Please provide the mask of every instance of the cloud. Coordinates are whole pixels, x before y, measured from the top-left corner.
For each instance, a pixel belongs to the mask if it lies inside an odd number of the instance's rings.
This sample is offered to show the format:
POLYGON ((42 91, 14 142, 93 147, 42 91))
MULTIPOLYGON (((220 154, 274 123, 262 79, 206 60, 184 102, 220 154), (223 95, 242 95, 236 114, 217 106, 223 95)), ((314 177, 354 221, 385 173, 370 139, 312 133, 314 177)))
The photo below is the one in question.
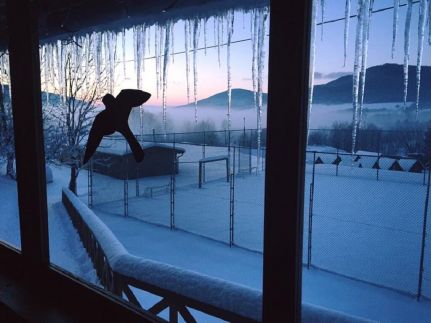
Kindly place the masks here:
POLYGON ((343 76, 349 75, 353 75, 352 74, 351 72, 334 72, 326 74, 318 72, 315 72, 314 75, 315 79, 335 79, 339 78, 343 76))

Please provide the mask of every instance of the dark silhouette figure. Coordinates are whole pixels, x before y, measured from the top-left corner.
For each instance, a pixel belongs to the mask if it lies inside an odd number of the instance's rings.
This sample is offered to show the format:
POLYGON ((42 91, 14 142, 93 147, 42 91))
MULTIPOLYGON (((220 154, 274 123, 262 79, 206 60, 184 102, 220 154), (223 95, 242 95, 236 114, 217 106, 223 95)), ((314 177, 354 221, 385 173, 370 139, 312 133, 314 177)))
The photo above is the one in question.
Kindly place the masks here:
POLYGON ((89 135, 83 162, 83 164, 87 163, 96 150, 104 136, 113 134, 116 131, 120 132, 127 140, 135 158, 136 162, 141 162, 144 157, 144 152, 129 127, 128 122, 129 115, 132 108, 142 105, 144 103, 150 98, 151 94, 140 90, 126 89, 120 92, 116 98, 110 94, 106 94, 102 100, 106 108, 97 115, 94 120, 89 135))

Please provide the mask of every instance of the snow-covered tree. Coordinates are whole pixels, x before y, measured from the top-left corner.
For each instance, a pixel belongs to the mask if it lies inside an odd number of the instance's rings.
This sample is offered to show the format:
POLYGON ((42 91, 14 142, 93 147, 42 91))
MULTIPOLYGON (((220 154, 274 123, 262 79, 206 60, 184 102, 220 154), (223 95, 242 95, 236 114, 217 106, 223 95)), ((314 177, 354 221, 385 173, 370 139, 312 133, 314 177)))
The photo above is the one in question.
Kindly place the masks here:
POLYGON ((70 172, 69 189, 76 194, 77 187, 76 182, 79 171, 82 165, 82 157, 85 147, 85 143, 94 117, 97 112, 97 102, 102 95, 106 94, 107 80, 105 73, 101 70, 99 65, 97 68, 98 75, 96 75, 96 67, 90 52, 82 52, 78 61, 70 51, 65 50, 64 57, 61 57, 63 70, 56 71, 55 78, 52 82, 54 93, 58 95, 59 99, 50 104, 45 107, 45 114, 47 117, 45 123, 46 149, 48 158, 66 164, 70 166, 70 172))

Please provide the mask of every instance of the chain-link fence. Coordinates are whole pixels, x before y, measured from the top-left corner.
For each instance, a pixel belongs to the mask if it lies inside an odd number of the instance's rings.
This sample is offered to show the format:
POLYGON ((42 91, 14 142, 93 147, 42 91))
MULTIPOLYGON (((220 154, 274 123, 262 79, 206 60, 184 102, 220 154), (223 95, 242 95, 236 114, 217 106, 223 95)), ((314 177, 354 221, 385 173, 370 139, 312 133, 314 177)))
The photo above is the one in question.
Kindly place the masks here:
POLYGON ((428 213, 427 196, 428 180, 425 176, 425 169, 420 160, 394 156, 388 157, 377 154, 355 155, 336 152, 308 151, 307 155, 304 221, 304 262, 308 268, 315 267, 355 279, 367 282, 416 295, 431 296, 430 273, 430 240, 424 229, 429 227, 424 221, 428 213))
POLYGON ((120 137, 108 137, 104 139, 90 162, 91 170, 88 174, 88 204, 101 212, 133 217, 151 223, 191 232, 205 237, 255 250, 262 251, 263 219, 263 200, 265 156, 265 147, 256 147, 256 130, 244 130, 237 131, 201 132, 166 134, 150 134, 139 137, 145 152, 144 162, 137 164, 124 139, 120 137), (249 182, 256 182, 251 187, 249 182))
MULTIPOLYGON (((143 163, 136 163, 123 138, 113 137, 104 140, 92 160, 89 175, 89 204, 100 212, 132 217, 151 223, 189 232, 212 239, 259 252, 263 252, 263 236, 265 147, 256 147, 256 132, 252 130, 163 134, 151 134, 140 137, 146 154, 143 163)), ((306 154, 304 221, 304 246, 303 263, 309 268, 318 268, 352 278, 412 294, 431 297, 431 268, 430 223, 424 223, 428 210, 426 199, 429 183, 423 163, 419 159, 365 152, 352 155, 340 149, 320 146, 320 150, 309 150, 306 154)))

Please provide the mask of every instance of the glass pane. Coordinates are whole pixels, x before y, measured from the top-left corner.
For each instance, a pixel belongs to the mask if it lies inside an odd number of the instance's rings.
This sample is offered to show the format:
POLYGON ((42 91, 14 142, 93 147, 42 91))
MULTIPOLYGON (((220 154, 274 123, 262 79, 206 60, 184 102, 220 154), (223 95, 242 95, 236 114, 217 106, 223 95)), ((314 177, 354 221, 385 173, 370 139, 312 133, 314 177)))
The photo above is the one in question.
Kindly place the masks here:
MULTIPOLYGON (((48 193, 51 261, 74 274, 146 309, 153 306, 172 292, 196 300, 196 305, 187 309, 180 306, 179 315, 186 319, 188 309, 198 322, 216 320, 207 305, 218 308, 220 319, 236 321, 246 318, 261 318, 261 304, 267 86, 267 61, 269 26, 269 6, 245 7, 232 2, 218 10, 179 8, 157 18, 145 16, 133 19, 133 24, 100 27, 93 31, 53 41, 43 41, 40 52, 41 62, 42 98, 45 114, 45 139, 47 163, 52 174, 52 182, 48 184, 48 193), (221 289, 227 288, 223 295, 238 295, 227 301, 212 295, 221 289), (149 98, 130 89, 144 91, 151 94, 149 98), (244 310, 239 304, 246 302, 254 305, 244 310), (187 286, 195 286, 191 292, 187 286)), ((161 305, 161 317, 168 318, 170 312, 161 305)))
POLYGON ((429 12, 425 7, 426 2, 372 1, 347 2, 333 1, 320 2, 313 0, 313 30, 311 70, 312 75, 311 94, 306 169, 304 213, 303 301, 331 310, 378 321, 398 322, 409 321, 426 321, 431 313, 430 221, 428 208, 429 184, 428 175, 429 143, 426 135, 430 125, 429 77, 431 72, 431 51, 424 34, 424 26, 429 12))
POLYGON ((15 163, 15 152, 11 95, 9 67, 9 55, 6 49, 0 53, 0 196, 2 208, 0 219, 0 241, 5 242, 16 248, 20 249, 21 245, 20 237, 19 216, 17 187, 15 163))

